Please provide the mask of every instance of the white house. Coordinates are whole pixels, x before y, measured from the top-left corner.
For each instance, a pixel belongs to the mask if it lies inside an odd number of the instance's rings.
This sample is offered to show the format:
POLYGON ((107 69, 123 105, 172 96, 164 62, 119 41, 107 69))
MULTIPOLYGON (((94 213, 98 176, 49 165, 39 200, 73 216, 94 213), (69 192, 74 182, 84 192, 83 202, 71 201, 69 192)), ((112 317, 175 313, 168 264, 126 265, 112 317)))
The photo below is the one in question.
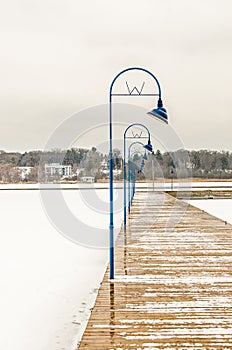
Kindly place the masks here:
POLYGON ((57 175, 64 176, 71 176, 72 174, 72 172, 71 165, 62 165, 59 163, 52 163, 50 164, 45 164, 45 173, 48 175, 53 176, 57 175))
POLYGON ((80 178, 82 182, 88 183, 92 183, 95 182, 95 178, 92 176, 84 176, 80 178))

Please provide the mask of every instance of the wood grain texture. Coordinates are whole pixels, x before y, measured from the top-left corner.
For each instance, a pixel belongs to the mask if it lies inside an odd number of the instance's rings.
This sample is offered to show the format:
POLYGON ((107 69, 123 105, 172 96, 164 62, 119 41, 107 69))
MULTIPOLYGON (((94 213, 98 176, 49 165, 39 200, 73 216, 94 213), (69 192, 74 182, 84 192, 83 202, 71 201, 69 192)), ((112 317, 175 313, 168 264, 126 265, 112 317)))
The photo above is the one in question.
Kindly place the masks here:
POLYGON ((189 349, 225 350, 232 349, 232 226, 210 215, 203 211, 176 199, 167 194, 154 192, 137 192, 134 199, 126 231, 122 228, 117 240, 115 251, 115 280, 110 282, 108 268, 103 280, 87 326, 78 349, 98 350, 111 349, 189 349))

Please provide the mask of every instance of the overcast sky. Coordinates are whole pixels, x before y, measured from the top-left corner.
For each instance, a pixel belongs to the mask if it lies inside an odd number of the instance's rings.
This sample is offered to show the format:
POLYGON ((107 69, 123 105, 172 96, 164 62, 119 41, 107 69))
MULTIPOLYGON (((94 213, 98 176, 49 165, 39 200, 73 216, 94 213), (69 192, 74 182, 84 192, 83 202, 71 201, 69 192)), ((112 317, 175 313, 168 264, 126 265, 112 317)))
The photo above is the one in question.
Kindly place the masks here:
POLYGON ((0 131, 0 149, 25 151, 31 149, 42 149, 54 129, 69 116, 83 109, 108 102, 109 86, 114 76, 122 69, 132 66, 139 66, 147 68, 155 74, 161 83, 164 103, 168 110, 170 123, 182 140, 187 149, 223 149, 232 150, 232 101, 231 96, 232 74, 232 0, 119 0, 115 1, 103 0, 82 1, 78 0, 1 0, 0 23, 0 92, 1 96, 0 113, 1 126, 0 131))

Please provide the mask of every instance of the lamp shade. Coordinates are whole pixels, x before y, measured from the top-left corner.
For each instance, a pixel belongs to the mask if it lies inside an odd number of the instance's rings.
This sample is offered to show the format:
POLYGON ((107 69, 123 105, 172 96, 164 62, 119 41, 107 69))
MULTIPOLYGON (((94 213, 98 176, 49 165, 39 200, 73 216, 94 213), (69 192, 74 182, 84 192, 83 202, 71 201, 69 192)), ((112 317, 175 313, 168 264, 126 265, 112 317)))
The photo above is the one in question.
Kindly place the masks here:
POLYGON ((157 108, 152 110, 153 111, 148 112, 148 114, 166 123, 168 123, 168 118, 166 109, 163 107, 163 103, 161 98, 159 96, 158 105, 157 103, 157 108))
POLYGON ((166 123, 168 123, 168 118, 166 109, 163 107, 159 107, 155 109, 154 109, 146 114, 152 115, 152 116, 161 120, 166 123))
POLYGON ((151 144, 149 143, 146 145, 144 145, 144 148, 150 152, 152 152, 153 148, 151 144))

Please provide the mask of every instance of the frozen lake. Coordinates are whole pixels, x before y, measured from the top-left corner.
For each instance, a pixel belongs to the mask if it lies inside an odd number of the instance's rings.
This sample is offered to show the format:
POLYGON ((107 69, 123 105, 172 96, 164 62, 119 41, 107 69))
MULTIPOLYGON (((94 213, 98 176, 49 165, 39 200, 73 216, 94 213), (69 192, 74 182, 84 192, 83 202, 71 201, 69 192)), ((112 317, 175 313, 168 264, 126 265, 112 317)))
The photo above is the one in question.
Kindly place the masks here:
MULTIPOLYGON (((89 313, 89 306, 93 304, 99 284, 102 279, 108 259, 108 250, 92 249, 78 245, 63 237, 49 221, 42 207, 40 192, 35 190, 16 190, 15 189, 0 191, 1 226, 0 245, 0 311, 0 348, 6 350, 25 350, 29 349, 38 350, 74 350, 78 340, 85 326, 87 317, 89 313)), ((84 201, 89 200, 88 193, 81 197, 86 192, 69 190, 64 193, 65 200, 71 211, 87 224, 97 228, 102 227, 108 230, 108 212, 100 212, 84 201)), ((232 223, 232 200, 192 200, 191 204, 225 220, 232 223)), ((96 195, 103 206, 108 205, 108 189, 97 189, 96 195)), ((119 228, 122 220, 122 212, 118 206, 115 218, 116 232, 119 228)), ((115 192, 116 199, 122 195, 122 189, 115 192)))
MULTIPOLYGON (((6 350, 25 350, 29 349, 38 350, 68 350, 76 348, 77 340, 85 325, 85 321, 89 313, 89 307, 94 301, 96 293, 103 276, 108 258, 108 250, 91 249, 73 243, 59 234, 49 221, 42 208, 39 191, 27 190, 0 191, 1 230, 0 241, 0 291, 1 295, 0 302, 0 348, 6 350)), ((108 215, 96 213, 93 209, 84 204, 80 196, 80 191, 65 191, 65 198, 71 211, 77 211, 82 219, 95 227, 103 226, 108 229, 108 215)), ((98 194, 103 201, 108 201, 108 190, 99 190, 98 194)), ((116 216, 116 230, 121 223, 122 215, 120 211, 116 216)))
POLYGON ((195 206, 211 214, 212 215, 217 217, 228 222, 228 223, 232 224, 232 200, 230 199, 209 199, 207 200, 191 200, 187 202, 194 206, 195 206))

